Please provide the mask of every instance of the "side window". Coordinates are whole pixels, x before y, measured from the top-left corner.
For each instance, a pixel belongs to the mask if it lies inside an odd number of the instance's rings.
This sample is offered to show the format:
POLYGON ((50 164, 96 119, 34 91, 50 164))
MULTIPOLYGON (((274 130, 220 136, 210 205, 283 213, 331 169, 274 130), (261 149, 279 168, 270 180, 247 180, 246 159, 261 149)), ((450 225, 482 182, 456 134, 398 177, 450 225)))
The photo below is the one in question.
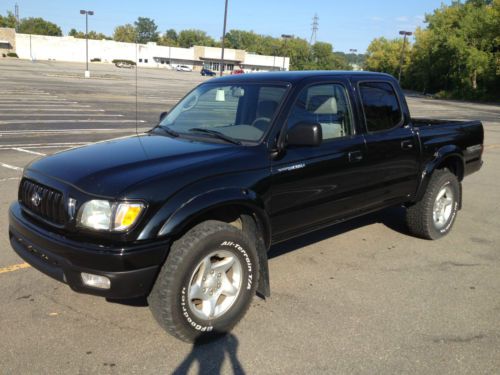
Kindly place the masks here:
POLYGON ((402 112, 395 92, 392 86, 386 82, 364 82, 359 85, 366 122, 368 132, 374 132, 386 130, 396 127, 402 121, 402 112))
POLYGON ((308 122, 318 123, 322 126, 323 139, 326 140, 337 138, 352 134, 351 127, 352 119, 345 88, 339 84, 321 84, 307 87, 303 89, 295 103, 288 120, 288 129, 300 122, 308 122))

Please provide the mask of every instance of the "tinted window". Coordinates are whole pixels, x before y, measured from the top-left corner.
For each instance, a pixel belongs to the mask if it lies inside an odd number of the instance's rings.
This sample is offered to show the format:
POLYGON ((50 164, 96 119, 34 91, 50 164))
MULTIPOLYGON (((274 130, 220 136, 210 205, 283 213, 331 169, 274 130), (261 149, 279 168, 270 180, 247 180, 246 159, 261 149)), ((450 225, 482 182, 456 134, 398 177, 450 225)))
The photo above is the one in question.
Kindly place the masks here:
POLYGON ((288 120, 288 127, 290 128, 300 122, 317 123, 321 125, 324 140, 337 138, 351 134, 351 115, 348 104, 346 91, 342 85, 338 84, 323 84, 304 88, 296 101, 288 120))
POLYGON ((368 131, 373 132, 380 131, 393 128, 399 124, 402 118, 402 113, 395 93, 393 87, 389 83, 383 82, 366 82, 360 84, 360 90, 368 131))

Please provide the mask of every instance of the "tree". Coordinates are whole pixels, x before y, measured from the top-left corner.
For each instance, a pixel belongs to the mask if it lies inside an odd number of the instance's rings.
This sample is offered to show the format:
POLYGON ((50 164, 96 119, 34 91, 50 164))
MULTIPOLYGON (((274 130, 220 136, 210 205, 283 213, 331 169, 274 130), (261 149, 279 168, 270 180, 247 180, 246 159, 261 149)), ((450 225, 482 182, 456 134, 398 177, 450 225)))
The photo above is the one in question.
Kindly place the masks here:
MULTIPOLYGON (((383 37, 373 40, 368 47, 365 62, 365 70, 388 73, 394 76, 398 75, 399 70, 401 53, 403 46, 403 39, 399 38, 390 40, 383 37)), ((411 44, 407 42, 406 47, 405 58, 403 62, 403 70, 406 70, 409 64, 411 52, 411 44)))
MULTIPOLYGON (((111 38, 102 33, 98 33, 94 31, 89 31, 88 35, 88 39, 99 40, 107 39, 111 39, 111 38)), ((68 35, 76 38, 85 39, 86 37, 85 32, 81 31, 77 31, 75 28, 71 29, 68 35)))
POLYGON ((451 6, 443 6, 427 16, 426 20, 428 27, 423 30, 417 30, 415 45, 412 54, 412 63, 409 70, 410 82, 413 88, 431 92, 441 92, 447 96, 453 96, 463 98, 477 98, 494 99, 500 97, 498 89, 500 83, 500 0, 487 1, 483 0, 469 0, 464 3, 453 2, 451 6))
POLYGON ((11 12, 7 12, 7 16, 1 16, 0 14, 0 27, 11 28, 16 28, 17 24, 17 20, 13 13, 11 12))
POLYGON ((186 29, 188 30, 183 30, 179 33, 178 38, 178 42, 179 46, 185 48, 189 48, 195 45, 206 46, 215 46, 216 44, 215 40, 211 37, 207 35, 205 31, 194 29, 186 29))
POLYGON ((137 42, 143 44, 150 42, 157 42, 159 39, 159 34, 157 30, 157 26, 153 20, 149 18, 143 17, 138 17, 137 21, 134 23, 137 36, 137 42))
POLYGON ((329 43, 321 42, 317 42, 311 47, 312 51, 312 55, 314 63, 314 69, 327 70, 350 70, 351 68, 344 56, 333 53, 333 46, 329 43))
POLYGON ((53 23, 45 20, 42 18, 26 18, 22 19, 19 25, 18 30, 19 33, 30 34, 42 35, 55 36, 62 36, 62 32, 60 27, 53 23))
POLYGON ((122 42, 135 43, 136 41, 137 33, 136 35, 136 30, 134 26, 130 24, 126 24, 124 25, 118 26, 114 29, 113 40, 120 42, 122 42))
POLYGON ((159 45, 170 46, 178 46, 178 37, 177 32, 173 29, 168 29, 160 38, 158 42, 159 45))

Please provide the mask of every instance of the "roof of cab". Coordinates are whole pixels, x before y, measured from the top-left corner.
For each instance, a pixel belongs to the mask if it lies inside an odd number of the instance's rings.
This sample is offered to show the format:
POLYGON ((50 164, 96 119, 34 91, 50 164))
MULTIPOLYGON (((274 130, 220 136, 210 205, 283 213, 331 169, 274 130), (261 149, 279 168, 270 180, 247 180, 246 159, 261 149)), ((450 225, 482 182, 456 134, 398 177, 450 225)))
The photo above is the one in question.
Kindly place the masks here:
POLYGON ((290 71, 268 72, 261 72, 231 75, 211 79, 211 80, 207 82, 214 83, 217 81, 224 82, 243 82, 254 81, 287 82, 294 83, 307 78, 325 76, 333 77, 334 76, 346 77, 359 76, 395 79, 391 75, 384 73, 361 71, 331 71, 290 71))

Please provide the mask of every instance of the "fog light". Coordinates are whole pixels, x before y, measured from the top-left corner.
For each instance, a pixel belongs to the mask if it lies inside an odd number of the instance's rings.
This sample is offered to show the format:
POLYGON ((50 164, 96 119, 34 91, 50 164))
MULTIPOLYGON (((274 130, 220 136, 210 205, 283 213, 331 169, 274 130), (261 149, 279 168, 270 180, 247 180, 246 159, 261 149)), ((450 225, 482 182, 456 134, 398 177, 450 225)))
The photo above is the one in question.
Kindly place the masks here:
POLYGON ((81 274, 82 280, 85 285, 102 289, 110 289, 110 283, 111 285, 109 278, 102 276, 82 272, 81 274))

